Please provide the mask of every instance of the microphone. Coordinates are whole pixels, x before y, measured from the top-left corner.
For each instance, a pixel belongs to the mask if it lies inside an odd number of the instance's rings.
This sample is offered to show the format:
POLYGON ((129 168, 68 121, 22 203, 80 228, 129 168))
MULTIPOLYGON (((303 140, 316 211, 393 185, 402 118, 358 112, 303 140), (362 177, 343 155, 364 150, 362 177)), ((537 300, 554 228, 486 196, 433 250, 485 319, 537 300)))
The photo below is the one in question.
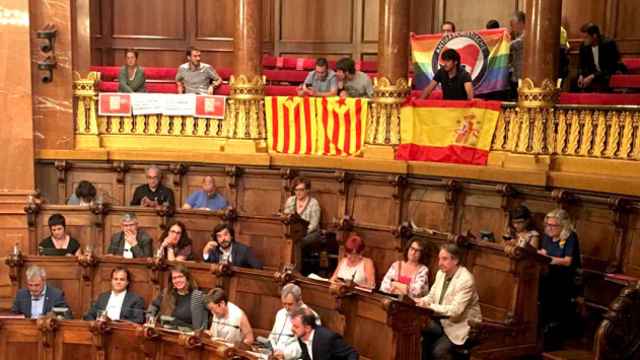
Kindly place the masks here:
POLYGON ((236 329, 240 329, 240 326, 236 325, 221 321, 217 321, 212 319, 212 324, 219 324, 225 326, 231 327, 236 329))

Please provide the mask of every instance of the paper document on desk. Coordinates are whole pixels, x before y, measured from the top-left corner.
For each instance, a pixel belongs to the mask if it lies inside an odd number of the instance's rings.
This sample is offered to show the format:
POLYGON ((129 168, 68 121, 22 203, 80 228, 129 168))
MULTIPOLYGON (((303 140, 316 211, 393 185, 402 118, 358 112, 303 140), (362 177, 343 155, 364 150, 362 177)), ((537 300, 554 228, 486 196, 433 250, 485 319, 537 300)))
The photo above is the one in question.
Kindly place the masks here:
POLYGON ((327 278, 325 278, 313 273, 312 273, 307 276, 309 279, 323 281, 327 282, 330 280, 327 278))

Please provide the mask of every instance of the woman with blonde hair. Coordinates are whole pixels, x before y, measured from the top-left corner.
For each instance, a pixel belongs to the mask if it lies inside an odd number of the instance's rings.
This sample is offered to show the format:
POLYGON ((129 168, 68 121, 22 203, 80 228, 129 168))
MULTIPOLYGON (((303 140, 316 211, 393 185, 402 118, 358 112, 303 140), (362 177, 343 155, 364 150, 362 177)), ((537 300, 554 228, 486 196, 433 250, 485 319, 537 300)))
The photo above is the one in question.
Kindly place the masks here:
POLYGON ((546 215, 544 223, 544 233, 539 253, 551 259, 548 271, 541 276, 540 293, 540 323, 543 327, 546 350, 552 350, 561 346, 562 339, 571 330, 570 326, 576 312, 575 301, 579 291, 579 285, 578 276, 580 272, 581 262, 578 238, 573 224, 566 210, 556 209, 546 215))

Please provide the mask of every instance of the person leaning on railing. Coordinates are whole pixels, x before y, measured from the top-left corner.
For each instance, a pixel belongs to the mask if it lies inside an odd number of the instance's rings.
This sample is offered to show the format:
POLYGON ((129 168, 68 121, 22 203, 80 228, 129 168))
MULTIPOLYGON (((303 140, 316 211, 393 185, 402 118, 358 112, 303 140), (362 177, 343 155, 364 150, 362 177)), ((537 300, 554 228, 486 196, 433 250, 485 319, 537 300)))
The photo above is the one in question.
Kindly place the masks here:
POLYGON ((338 95, 342 97, 367 97, 369 98, 373 96, 373 86, 372 81, 366 73, 360 71, 356 71, 355 62, 349 58, 341 58, 336 64, 336 77, 337 81, 338 95))
POLYGON ((157 252, 158 257, 164 257, 169 261, 184 261, 193 260, 192 242, 188 235, 186 227, 182 222, 173 219, 167 226, 165 231, 160 235, 161 245, 157 252))

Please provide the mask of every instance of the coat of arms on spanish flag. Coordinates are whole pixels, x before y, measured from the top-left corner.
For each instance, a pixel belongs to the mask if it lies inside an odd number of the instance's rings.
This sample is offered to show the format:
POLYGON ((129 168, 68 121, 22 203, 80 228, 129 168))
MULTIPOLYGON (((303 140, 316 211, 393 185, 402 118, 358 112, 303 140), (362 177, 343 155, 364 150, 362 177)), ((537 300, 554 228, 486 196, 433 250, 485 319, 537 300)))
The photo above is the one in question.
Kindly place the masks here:
POLYGON ((318 125, 318 144, 316 153, 320 155, 354 155, 360 152, 364 144, 366 122, 367 118, 368 100, 364 98, 347 98, 329 97, 329 98, 316 98, 318 125))
POLYGON ((500 102, 488 101, 424 101, 416 100, 405 104, 401 111, 401 143, 396 154, 396 160, 409 160, 443 162, 482 165, 486 165, 491 144, 501 106, 500 102))
POLYGON ((303 97, 292 97, 265 97, 267 133, 268 148, 270 152, 276 152, 290 154, 303 154, 307 155, 315 153, 316 143, 316 139, 315 98, 303 97))

